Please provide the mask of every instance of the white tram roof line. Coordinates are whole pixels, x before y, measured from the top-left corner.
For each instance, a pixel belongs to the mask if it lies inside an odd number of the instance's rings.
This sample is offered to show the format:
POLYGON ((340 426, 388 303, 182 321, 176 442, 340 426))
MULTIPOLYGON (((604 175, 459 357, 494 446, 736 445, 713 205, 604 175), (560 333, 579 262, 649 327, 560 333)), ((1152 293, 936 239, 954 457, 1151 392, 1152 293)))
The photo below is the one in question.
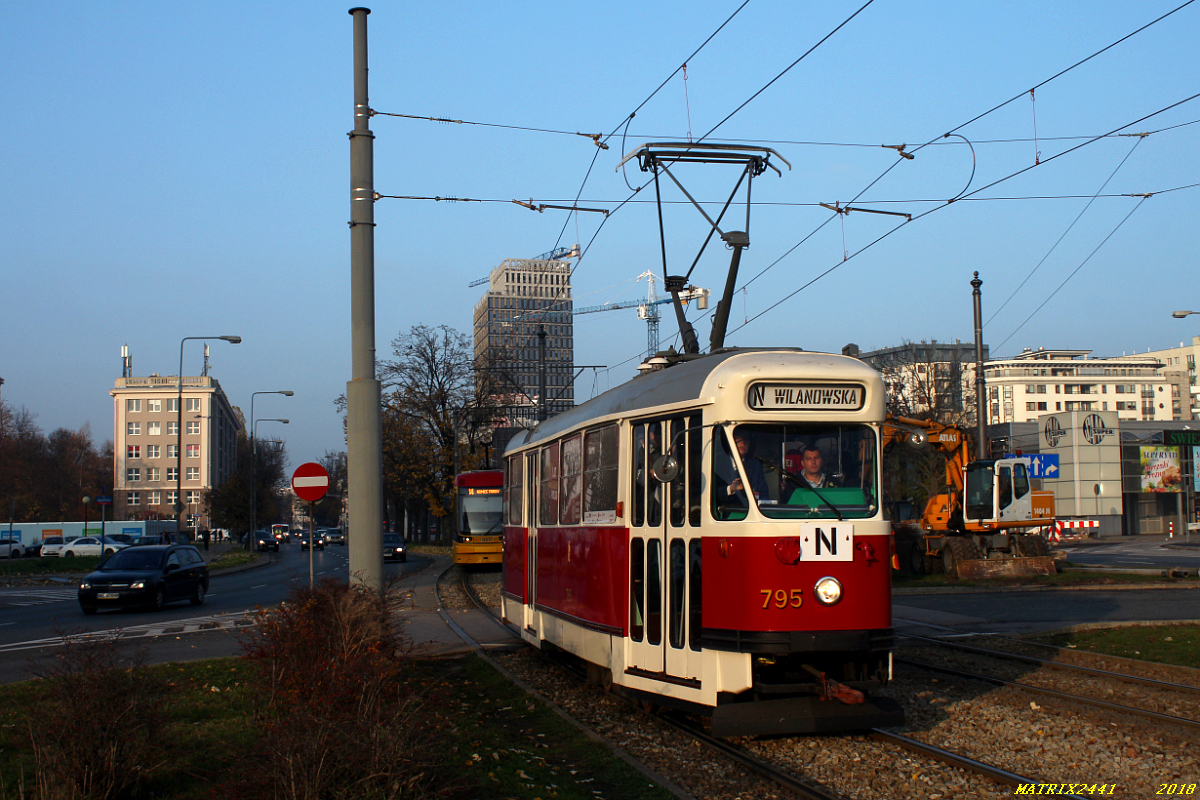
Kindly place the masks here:
POLYGON ((648 409, 668 409, 672 406, 689 407, 716 395, 719 386, 738 379, 749 380, 758 377, 777 380, 801 379, 820 381, 860 381, 871 387, 880 381, 879 372, 857 359, 841 355, 786 348, 729 348, 715 354, 681 362, 667 368, 642 374, 587 401, 540 423, 529 431, 516 434, 509 442, 508 450, 555 437, 574 428, 612 418, 635 416, 648 409), (765 355, 778 358, 778 362, 747 364, 765 355), (746 367, 752 368, 757 375, 748 374, 746 367))

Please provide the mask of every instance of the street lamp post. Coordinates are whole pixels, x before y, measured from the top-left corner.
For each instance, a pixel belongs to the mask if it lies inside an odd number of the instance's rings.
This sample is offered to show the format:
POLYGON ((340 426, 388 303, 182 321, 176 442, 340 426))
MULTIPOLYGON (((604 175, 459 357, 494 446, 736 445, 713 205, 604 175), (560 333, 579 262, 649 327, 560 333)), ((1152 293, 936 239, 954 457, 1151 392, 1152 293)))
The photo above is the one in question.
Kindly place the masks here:
POLYGON ((268 418, 256 421, 251 427, 252 451, 250 484, 251 502, 251 529, 247 536, 247 549, 250 549, 250 538, 256 534, 256 502, 257 496, 255 475, 256 459, 256 425, 260 422, 277 422, 288 425, 290 420, 282 418, 268 418))
POLYGON ((238 345, 242 340, 240 336, 232 335, 208 336, 184 337, 181 341, 178 380, 177 405, 177 451, 176 498, 175 509, 177 520, 177 533, 182 533, 184 528, 182 515, 186 507, 183 501, 181 484, 184 467, 182 445, 183 423, 183 363, 184 343, 189 340, 212 340, 219 339, 238 345))
POLYGON ((246 549, 250 550, 250 537, 256 533, 255 519, 256 491, 254 476, 256 461, 256 449, 254 427, 254 396, 261 394, 279 394, 290 397, 295 393, 290 390, 278 390, 276 391, 261 391, 251 393, 250 433, 252 444, 252 455, 250 480, 251 486, 251 524, 246 541, 246 549))
MULTIPOLYGON (((85 495, 82 499, 83 505, 83 528, 81 536, 84 537, 88 536, 87 529, 87 519, 88 507, 93 499, 89 496, 85 495)), ((103 543, 101 546, 101 554, 102 556, 103 543)))

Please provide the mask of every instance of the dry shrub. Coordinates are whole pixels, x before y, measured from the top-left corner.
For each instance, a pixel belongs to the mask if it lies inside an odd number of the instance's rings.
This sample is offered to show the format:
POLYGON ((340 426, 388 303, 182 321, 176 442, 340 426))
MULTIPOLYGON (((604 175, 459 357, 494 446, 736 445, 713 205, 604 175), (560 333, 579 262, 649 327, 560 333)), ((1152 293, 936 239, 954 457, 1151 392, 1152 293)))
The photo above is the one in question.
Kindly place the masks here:
POLYGON ((400 678, 410 649, 389 611, 389 592, 377 592, 327 578, 314 588, 298 588, 282 607, 258 614, 255 631, 246 643, 246 657, 254 664, 255 722, 260 733, 259 752, 235 785, 223 787, 222 797, 268 797, 292 800, 359 798, 426 798, 441 794, 434 738, 420 700, 400 678))
POLYGON ((116 637, 90 638, 63 636, 64 643, 49 663, 35 668, 44 690, 28 723, 35 764, 33 797, 39 800, 103 800, 133 796, 140 781, 161 756, 160 740, 165 724, 162 708, 168 692, 166 681, 142 669, 144 653, 126 653, 116 637))

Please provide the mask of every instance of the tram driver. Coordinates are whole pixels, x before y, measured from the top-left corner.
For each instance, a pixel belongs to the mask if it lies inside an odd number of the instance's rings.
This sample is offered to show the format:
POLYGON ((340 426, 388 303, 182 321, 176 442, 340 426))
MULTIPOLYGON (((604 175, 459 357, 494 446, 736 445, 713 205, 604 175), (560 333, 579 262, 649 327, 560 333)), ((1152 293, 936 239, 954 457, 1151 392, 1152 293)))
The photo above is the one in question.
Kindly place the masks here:
POLYGON ((820 449, 814 445, 808 445, 803 450, 801 456, 801 471, 797 477, 798 485, 802 487, 820 488, 833 488, 838 486, 837 482, 830 476, 823 472, 823 459, 820 449))

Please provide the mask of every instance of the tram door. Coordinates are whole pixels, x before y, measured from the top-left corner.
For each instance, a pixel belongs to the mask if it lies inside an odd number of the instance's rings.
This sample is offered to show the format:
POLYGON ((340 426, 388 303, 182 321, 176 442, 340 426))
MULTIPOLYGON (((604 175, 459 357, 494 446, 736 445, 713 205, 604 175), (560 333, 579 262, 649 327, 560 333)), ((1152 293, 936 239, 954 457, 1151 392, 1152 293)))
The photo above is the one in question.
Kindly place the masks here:
POLYGON ((680 677, 698 677, 700 664, 698 619, 700 530, 699 416, 641 422, 633 426, 630 563, 630 665, 640 670, 680 677), (671 448, 682 469, 671 483, 663 484, 650 475, 650 468, 666 446, 671 448))
POLYGON ((526 599, 523 610, 523 627, 533 633, 537 633, 537 624, 535 608, 537 585, 537 538, 538 456, 536 450, 527 454, 525 463, 524 508, 525 517, 523 521, 526 531, 526 551, 525 556, 526 578, 525 595, 526 599))

